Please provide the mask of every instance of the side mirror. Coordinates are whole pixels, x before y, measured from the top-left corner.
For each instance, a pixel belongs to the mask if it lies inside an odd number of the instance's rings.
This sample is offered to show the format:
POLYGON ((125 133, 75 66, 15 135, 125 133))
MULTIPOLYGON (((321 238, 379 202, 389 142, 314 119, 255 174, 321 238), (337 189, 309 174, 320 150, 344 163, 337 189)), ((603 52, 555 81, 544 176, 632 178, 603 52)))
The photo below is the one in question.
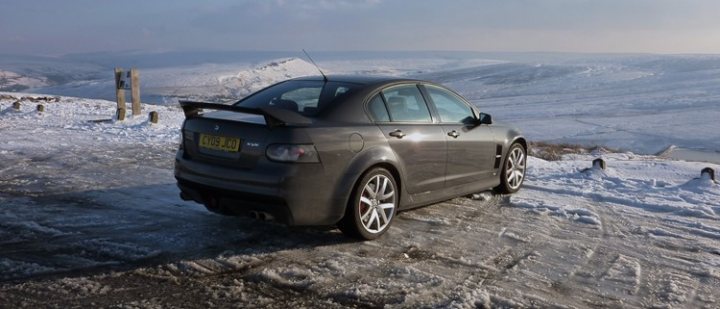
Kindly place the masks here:
POLYGON ((478 122, 480 125, 485 124, 489 125, 493 123, 492 118, 493 117, 489 114, 483 113, 479 113, 478 118, 478 122))

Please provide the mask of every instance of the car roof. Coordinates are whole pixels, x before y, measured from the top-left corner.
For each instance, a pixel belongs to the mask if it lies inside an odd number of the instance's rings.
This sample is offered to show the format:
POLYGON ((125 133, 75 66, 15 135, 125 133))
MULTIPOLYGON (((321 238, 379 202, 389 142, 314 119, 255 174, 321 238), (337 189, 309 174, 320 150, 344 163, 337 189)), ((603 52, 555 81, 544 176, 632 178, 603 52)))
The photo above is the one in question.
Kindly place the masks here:
MULTIPOLYGON (((353 83, 366 85, 373 84, 382 84, 400 82, 420 82, 420 80, 411 79, 388 76, 359 75, 358 75, 327 75, 327 81, 342 82, 353 83)), ((304 77, 294 78, 293 80, 323 81, 324 80, 323 76, 308 76, 304 77)))

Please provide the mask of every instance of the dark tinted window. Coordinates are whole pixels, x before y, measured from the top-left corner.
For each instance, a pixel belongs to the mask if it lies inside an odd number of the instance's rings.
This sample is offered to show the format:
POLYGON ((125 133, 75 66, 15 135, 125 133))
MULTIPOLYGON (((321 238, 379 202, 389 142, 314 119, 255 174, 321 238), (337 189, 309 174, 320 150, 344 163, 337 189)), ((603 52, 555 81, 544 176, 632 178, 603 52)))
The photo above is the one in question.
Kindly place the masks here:
POLYGON ((335 99, 351 93, 358 85, 348 83, 336 82, 312 81, 287 81, 272 86, 255 93, 239 101, 235 105, 254 108, 269 107, 271 106, 295 111, 307 116, 314 116, 326 106, 332 103, 335 99))
POLYGON ((375 95, 368 104, 368 109, 371 115, 371 118, 375 121, 381 122, 385 122, 390 120, 388 112, 384 102, 380 95, 375 95))
POLYGON ((472 110, 469 106, 462 101, 458 96, 451 92, 438 87, 428 85, 426 88, 438 112, 441 122, 463 123, 473 119, 474 117, 472 110))
POLYGON ((382 91, 387 103, 387 108, 390 115, 391 121, 398 122, 432 122, 431 117, 426 104, 419 90, 416 85, 403 85, 389 88, 382 91))

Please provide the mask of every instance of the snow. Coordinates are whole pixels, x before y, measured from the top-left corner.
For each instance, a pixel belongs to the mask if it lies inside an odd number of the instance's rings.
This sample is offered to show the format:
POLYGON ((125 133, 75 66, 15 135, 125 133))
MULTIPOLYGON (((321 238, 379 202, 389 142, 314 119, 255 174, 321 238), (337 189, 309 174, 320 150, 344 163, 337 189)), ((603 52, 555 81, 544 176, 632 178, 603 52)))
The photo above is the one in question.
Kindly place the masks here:
MULTIPOLYGON (((185 117, 178 106, 145 105, 142 115, 133 116, 128 107, 126 121, 120 122, 113 120, 117 104, 113 102, 78 98, 69 99, 65 98, 59 102, 37 102, 21 101, 20 110, 16 111, 9 103, 14 100, 5 100, 4 104, 0 105, 0 116, 4 118, 0 128, 9 130, 4 134, 9 134, 4 143, 15 145, 21 148, 43 147, 43 141, 52 136, 59 138, 63 136, 68 136, 67 131, 74 132, 93 132, 92 136, 85 134, 73 135, 73 138, 90 139, 96 142, 107 142, 154 143, 168 141, 178 142, 179 138, 178 129, 185 117), (157 124, 150 123, 148 114, 151 110, 159 113, 159 120, 157 124), (43 104, 46 111, 41 113, 36 111, 37 104, 43 104), (23 134, 24 138, 10 138, 12 134, 23 134), (27 127, 27 122, 37 124, 35 127, 27 127)), ((32 94, 12 93, 3 94, 17 98, 32 97, 32 94)))
MULTIPOLYGON (((720 194, 717 183, 712 182, 709 178, 700 178, 698 163, 690 162, 665 160, 652 156, 642 156, 630 154, 606 154, 602 156, 609 166, 607 171, 594 168, 587 169, 580 164, 592 161, 596 157, 592 155, 571 155, 566 158, 570 163, 563 161, 549 162, 530 157, 528 172, 534 182, 540 182, 538 189, 556 196, 566 194, 574 196, 580 191, 583 197, 600 202, 622 205, 627 208, 635 208, 654 212, 679 214, 685 216, 704 218, 717 218, 720 207, 720 194), (681 176, 687 181, 669 182, 672 178, 681 176), (559 173, 547 173, 551 170, 560 171, 559 173)), ((548 206, 544 195, 536 196, 526 199, 518 199, 517 207, 529 208, 537 212, 549 212, 554 215, 579 220, 585 223, 600 225, 597 214, 582 208, 576 208, 576 202, 569 198, 564 205, 553 204, 548 206)), ((716 170, 719 165, 707 164, 716 170)))
MULTIPOLYGON (((660 68, 648 67, 644 61, 616 59, 611 66, 593 61, 589 64, 563 63, 550 66, 512 63, 478 67, 474 69, 463 69, 456 72, 442 72, 421 76, 440 81, 456 89, 479 107, 499 119, 518 125, 531 139, 562 143, 578 143, 590 146, 599 145, 653 155, 673 144, 685 148, 714 151, 720 149, 720 127, 717 122, 720 117, 717 67, 695 68, 689 71, 664 71, 660 68)), ((716 57, 709 61, 715 61, 720 62, 716 57)))
MULTIPOLYGON (((221 64, 211 63, 168 67, 140 69, 141 94, 143 101, 164 104, 176 104, 179 99, 188 99, 210 101, 235 101, 268 85, 291 78, 320 74, 317 68, 308 61, 295 57, 290 57, 254 62, 225 63, 221 64)), ((441 69, 496 63, 501 62, 494 60, 472 59, 412 58, 414 59, 403 59, 334 60, 321 63, 325 74, 366 74, 399 76, 441 69)), ((32 88, 36 92, 113 100, 115 94, 113 90, 114 80, 111 75, 105 78, 86 80, 76 80, 63 84, 32 88)))
MULTIPOLYGON (((520 127, 529 138, 556 143, 575 143, 587 146, 604 145, 611 148, 645 154, 656 154, 674 145, 676 154, 668 152, 668 157, 720 162, 720 125, 720 89, 716 86, 720 79, 720 57, 712 55, 642 55, 441 53, 368 53, 368 57, 351 53, 329 54, 317 59, 320 66, 327 74, 374 74, 427 79, 445 84, 455 89, 498 121, 512 123, 520 127)), ((171 105, 182 99, 214 101, 233 101, 272 83, 289 78, 318 74, 317 69, 305 59, 297 57, 273 58, 262 60, 256 56, 231 62, 221 56, 214 62, 208 55, 203 63, 173 61, 171 66, 154 65, 140 61, 148 67, 140 68, 143 101, 171 105)), ((54 58, 52 64, 37 60, 39 64, 25 63, 26 67, 40 66, 21 76, 40 79, 59 76, 58 70, 66 70, 71 77, 65 82, 52 82, 46 86, 34 85, 33 92, 113 100, 114 96, 111 68, 103 69, 71 59, 64 65, 54 58), (71 64, 78 69, 65 68, 71 64), (50 71, 42 74, 43 67, 50 71)), ((20 72, 24 70, 16 64, 0 62, 0 66, 20 72)))
MULTIPOLYGON (((241 305, 251 307, 568 307, 717 307, 720 301, 720 185, 699 174, 704 166, 720 171, 720 165, 630 152, 598 151, 564 155, 556 162, 530 156, 525 187, 513 196, 498 196, 485 192, 398 214, 388 234, 373 242, 354 242, 333 229, 290 227, 243 218, 224 217, 207 212, 202 206, 180 200, 171 169, 184 114, 177 106, 143 104, 143 114, 114 122, 116 102, 63 96, 58 102, 21 102, 20 112, 11 108, 16 99, 46 95, 0 92, 0 213, 0 307, 172 307, 241 305), (158 110, 161 122, 151 125, 146 114, 158 110), (596 157, 607 161, 605 171, 591 165, 596 157), (44 113, 37 113, 36 104, 45 104, 44 113)), ((498 119, 524 126, 528 136, 555 141, 581 141, 648 150, 675 145, 718 150, 712 124, 681 125, 703 115, 717 117, 711 71, 716 60, 709 58, 699 68, 695 62, 632 61, 599 65, 600 59, 581 64, 527 65, 488 61, 422 60, 423 73, 412 71, 412 58, 393 67, 391 62, 331 62, 331 71, 350 73, 358 67, 400 75, 423 74, 450 83, 498 119), (655 135, 646 144, 633 142, 648 129, 655 135), (652 124, 670 120, 674 128, 663 132, 652 124), (638 110, 632 117, 645 122, 631 124, 623 114, 630 109, 638 110), (688 92, 662 89, 681 84, 687 86, 688 92), (694 138, 682 144, 680 137, 692 129, 694 138)), ((302 59, 284 58, 228 72, 222 82, 237 95, 291 75, 316 74, 302 59)))

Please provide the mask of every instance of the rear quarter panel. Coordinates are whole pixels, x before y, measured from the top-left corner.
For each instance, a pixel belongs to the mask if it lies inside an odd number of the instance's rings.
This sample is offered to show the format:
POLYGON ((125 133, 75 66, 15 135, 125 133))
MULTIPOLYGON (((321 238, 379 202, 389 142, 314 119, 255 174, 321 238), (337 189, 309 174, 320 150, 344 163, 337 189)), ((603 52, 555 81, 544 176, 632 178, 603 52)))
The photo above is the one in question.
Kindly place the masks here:
POLYGON ((377 126, 373 124, 341 125, 337 124, 308 128, 308 133, 319 153, 326 179, 325 184, 328 190, 332 190, 332 202, 338 205, 333 209, 342 209, 342 215, 353 190, 356 182, 364 172, 374 165, 384 163, 397 166, 397 159, 388 144, 384 136, 377 126))

